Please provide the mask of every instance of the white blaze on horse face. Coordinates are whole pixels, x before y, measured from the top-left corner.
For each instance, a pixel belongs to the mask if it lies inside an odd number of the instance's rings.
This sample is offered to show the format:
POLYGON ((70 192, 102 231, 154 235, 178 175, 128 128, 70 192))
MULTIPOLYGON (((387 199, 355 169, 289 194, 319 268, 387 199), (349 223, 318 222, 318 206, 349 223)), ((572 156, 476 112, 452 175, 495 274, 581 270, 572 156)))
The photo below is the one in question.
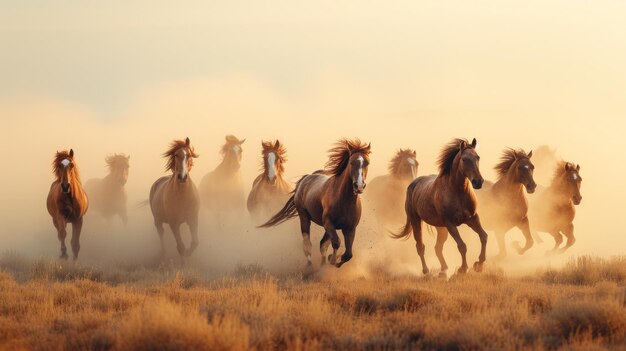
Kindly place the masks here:
POLYGON ((181 166, 180 177, 181 179, 185 179, 187 172, 187 152, 185 151, 183 151, 182 168, 181 166))
POLYGON ((68 166, 70 164, 70 160, 69 159, 65 159, 61 161, 61 165, 62 164, 64 168, 68 166))
POLYGON ((267 164, 266 166, 268 170, 268 177, 270 181, 273 181, 275 177, 275 164, 276 156, 274 152, 270 152, 267 156, 267 164))
POLYGON ((240 154, 242 149, 241 148, 239 145, 234 145, 233 147, 233 151, 235 155, 239 155, 240 154))
POLYGON ((359 191, 363 191, 364 187, 363 170, 364 158, 361 156, 359 156, 357 160, 359 161, 359 165, 357 182, 357 186, 359 191))
POLYGON ((415 171, 416 160, 412 158, 408 158, 407 160, 410 165, 411 172, 412 178, 413 179, 415 179, 416 176, 415 171))
POLYGON ((577 180, 578 178, 578 176, 574 173, 572 176, 572 178, 573 180, 577 180))

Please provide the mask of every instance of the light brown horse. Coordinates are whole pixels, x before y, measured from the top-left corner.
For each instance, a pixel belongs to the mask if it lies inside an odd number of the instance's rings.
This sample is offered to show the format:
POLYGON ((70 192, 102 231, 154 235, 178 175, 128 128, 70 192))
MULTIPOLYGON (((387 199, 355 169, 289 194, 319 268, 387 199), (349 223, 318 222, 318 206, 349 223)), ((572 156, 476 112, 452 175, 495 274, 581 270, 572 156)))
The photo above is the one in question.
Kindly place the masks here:
POLYGON ((199 198, 197 190, 189 175, 193 165, 193 159, 198 157, 188 138, 184 141, 176 140, 171 143, 170 148, 162 155, 167 159, 166 171, 171 171, 172 175, 160 177, 151 187, 149 201, 155 224, 160 239, 162 256, 165 252, 164 243, 164 223, 168 223, 171 229, 177 244, 177 250, 181 256, 189 256, 198 245, 198 224, 199 198), (190 248, 186 250, 182 240, 180 226, 185 222, 189 227, 192 238, 190 248))
POLYGON ((404 211, 404 206, 407 186, 417 177, 418 167, 419 164, 416 158, 416 151, 409 149, 400 149, 390 161, 388 169, 388 174, 376 177, 371 180, 368 185, 368 191, 365 197, 366 202, 373 211, 375 216, 381 223, 388 224, 402 223, 404 211))
POLYGON ((494 167, 498 175, 496 183, 485 182, 485 186, 476 193, 480 209, 482 224, 485 229, 495 231, 496 237, 499 247, 499 257, 506 256, 505 234, 514 227, 518 227, 522 232, 525 238, 525 244, 522 248, 518 242, 514 243, 517 252, 521 255, 531 248, 533 244, 528 217, 528 204, 524 189, 530 194, 534 193, 537 186, 533 178, 534 166, 530 160, 533 151, 527 153, 523 150, 505 149, 499 163, 494 167))
POLYGON ((575 206, 580 204, 582 199, 580 191, 582 179, 579 173, 581 167, 570 162, 560 161, 557 166, 551 184, 548 188, 540 189, 534 197, 530 204, 529 214, 534 230, 538 232, 546 232, 552 235, 555 241, 555 246, 551 252, 564 252, 575 243, 573 219, 574 220, 576 212, 575 206), (567 242, 564 247, 559 248, 563 241, 562 234, 567 238, 567 242))
POLYGON ((274 142, 268 141, 262 141, 262 168, 263 172, 255 179, 247 200, 247 208, 255 222, 263 221, 267 220, 270 216, 280 210, 289 197, 292 190, 291 186, 284 178, 284 164, 286 161, 286 150, 278 139, 274 142))
POLYGON ((85 189, 90 199, 92 211, 100 213, 104 218, 108 220, 114 216, 118 215, 126 226, 128 221, 127 210, 127 195, 125 185, 127 183, 129 172, 129 163, 130 157, 123 154, 116 154, 104 158, 109 171, 108 175, 101 179, 90 179, 85 184, 85 189))
POLYGON ((366 145, 359 140, 350 140, 342 139, 329 151, 330 155, 325 169, 303 177, 298 182, 291 196, 282 209, 277 213, 266 223, 261 226, 265 228, 279 224, 291 218, 298 216, 300 221, 304 252, 309 266, 311 265, 311 256, 312 244, 310 240, 310 227, 313 222, 323 227, 326 232, 320 242, 321 263, 325 265, 326 259, 325 253, 331 241, 333 249, 333 254, 328 256, 330 263, 339 267, 349 261, 352 257, 352 247, 355 236, 355 232, 361 216, 361 204, 359 196, 365 190, 371 144, 366 145), (345 252, 337 263, 337 251, 340 246, 340 240, 337 232, 340 228, 345 239, 345 252))
POLYGON ((58 233, 58 238, 61 244, 61 259, 67 259, 68 258, 65 240, 67 234, 66 229, 67 223, 72 223, 72 232, 71 245, 75 261, 77 259, 80 248, 80 237, 83 221, 83 217, 87 211, 88 207, 88 198, 81 184, 78 167, 74 159, 74 153, 72 148, 69 152, 65 151, 57 152, 52 165, 54 174, 57 178, 51 185, 47 199, 47 209, 52 218, 55 227, 58 233))
POLYGON ((405 226, 399 234, 392 234, 393 239, 408 238, 412 230, 416 243, 416 248, 421 260, 424 274, 428 274, 429 270, 424 258, 425 248, 422 236, 422 221, 436 227, 437 233, 436 253, 441 265, 441 275, 445 277, 448 267, 443 256, 443 246, 449 233, 456 242, 462 258, 462 265, 459 269, 459 273, 465 273, 468 268, 466 258, 466 245, 460 236, 457 227, 462 224, 466 224, 478 234, 481 242, 481 250, 478 261, 474 263, 474 271, 481 271, 486 255, 487 234, 482 227, 477 211, 477 204, 474 192, 471 188, 480 189, 484 181, 479 170, 479 157, 475 149, 477 144, 475 138, 470 145, 465 139, 455 139, 442 149, 438 162, 440 174, 419 177, 408 186, 405 207, 407 217, 405 226))
POLYGON ((242 156, 242 145, 245 141, 245 139, 240 140, 236 137, 232 135, 225 136, 226 142, 221 149, 221 153, 223 158, 220 164, 211 172, 205 175, 202 179, 199 187, 203 205, 211 212, 213 213, 219 227, 222 227, 223 217, 229 220, 235 220, 231 216, 236 216, 239 221, 245 207, 245 198, 240 168, 242 156))

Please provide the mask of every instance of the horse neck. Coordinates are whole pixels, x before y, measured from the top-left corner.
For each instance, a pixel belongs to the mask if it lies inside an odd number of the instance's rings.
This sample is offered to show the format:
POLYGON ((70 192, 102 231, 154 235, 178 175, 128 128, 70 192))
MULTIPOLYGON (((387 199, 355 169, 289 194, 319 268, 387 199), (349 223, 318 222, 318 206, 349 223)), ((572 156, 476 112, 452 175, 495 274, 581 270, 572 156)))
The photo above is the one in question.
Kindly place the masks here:
POLYGON ((509 170, 495 183, 493 187, 494 191, 511 192, 518 192, 523 194, 523 184, 517 181, 515 172, 509 170))
POLYGON ((550 195, 555 201, 557 203, 562 205, 571 204, 573 205, 571 198, 567 193, 567 185, 560 179, 559 179, 552 182, 551 184, 547 189, 550 195))
POLYGON ((339 188, 339 191, 336 193, 339 198, 352 200, 356 200, 357 196, 354 192, 353 186, 352 184, 352 180, 350 176, 349 166, 339 175, 332 176, 336 185, 336 188, 339 188))
POLYGON ((107 184, 118 187, 123 187, 123 185, 118 181, 117 180, 114 174, 113 170, 110 171, 108 175, 103 178, 103 179, 107 184))
POLYGON ((235 157, 227 155, 223 159, 221 163, 219 164, 217 168, 222 171, 228 173, 235 173, 239 171, 240 169, 240 165, 238 161, 235 157))
POLYGON ((454 161, 450 174, 444 176, 446 182, 451 188, 456 189, 461 189, 465 190, 470 188, 469 181, 459 170, 459 158, 457 157, 454 161))
POLYGON ((402 171, 392 172, 391 175, 394 178, 398 180, 411 180, 413 179, 413 175, 409 168, 409 171, 402 171))

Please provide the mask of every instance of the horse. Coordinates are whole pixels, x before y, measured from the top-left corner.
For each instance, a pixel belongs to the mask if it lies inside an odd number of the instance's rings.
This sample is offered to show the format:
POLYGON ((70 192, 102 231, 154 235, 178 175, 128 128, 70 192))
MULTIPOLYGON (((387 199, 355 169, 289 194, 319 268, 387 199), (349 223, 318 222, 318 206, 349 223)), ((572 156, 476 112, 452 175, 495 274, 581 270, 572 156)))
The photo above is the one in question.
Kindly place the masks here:
POLYGON ((71 243, 74 261, 78 258, 80 247, 80 235, 83 223, 83 217, 87 212, 89 203, 87 196, 81 184, 78 167, 74 159, 74 152, 71 148, 70 151, 57 151, 52 164, 53 170, 56 180, 52 182, 47 198, 47 209, 52 218, 54 226, 57 230, 59 240, 61 244, 61 254, 60 258, 64 259, 68 258, 65 240, 67 234, 66 229, 67 223, 72 223, 72 234, 71 243))
POLYGON ((416 178, 419 164, 416 158, 416 151, 409 149, 399 149, 391 160, 388 167, 388 174, 376 177, 371 180, 368 185, 368 191, 365 196, 366 202, 374 212, 374 214, 380 223, 401 223, 403 217, 406 189, 410 182, 416 178))
POLYGON ((518 227, 522 232, 525 238, 525 244, 522 248, 518 242, 514 243, 517 253, 521 255, 531 248, 534 242, 531 234, 528 217, 528 202, 524 190, 530 194, 534 193, 537 186, 533 178, 534 166, 531 160, 533 152, 526 153, 523 149, 508 149, 503 151, 500 161, 494 168, 498 176, 496 183, 486 182, 481 190, 476 191, 483 227, 488 230, 494 230, 499 248, 498 258, 506 256, 505 234, 514 227, 518 227))
POLYGON ((125 226, 128 222, 127 209, 127 195, 125 185, 127 183, 129 171, 129 163, 130 157, 123 154, 115 154, 105 158, 106 165, 109 171, 108 175, 101 179, 97 178, 88 180, 85 184, 85 189, 90 199, 92 210, 101 214, 104 218, 108 220, 114 216, 119 216, 125 226))
POLYGON ((176 241, 178 253, 182 257, 191 255, 198 245, 198 230, 199 198, 197 189, 189 175, 193 165, 193 159, 199 156, 190 144, 190 140, 186 137, 185 141, 175 140, 170 144, 170 148, 163 154, 167 161, 165 169, 173 174, 161 177, 153 183, 150 190, 149 201, 155 224, 160 240, 162 257, 165 253, 164 240, 164 223, 168 223, 176 241), (192 238, 189 250, 185 248, 181 235, 180 226, 184 223, 188 225, 192 238))
POLYGON ((412 231, 416 242, 416 248, 421 261, 424 274, 428 274, 429 270, 424 258, 425 248, 422 236, 422 222, 436 227, 437 235, 435 251, 441 265, 440 276, 446 276, 448 267, 443 256, 443 246, 449 233, 457 243, 457 247, 462 257, 462 265, 459 269, 458 273, 466 273, 468 268, 466 258, 466 245, 460 236, 457 227, 462 224, 466 224, 478 234, 481 244, 479 260, 474 263, 474 270, 478 272, 482 270, 486 255, 487 234, 481 224, 477 209, 477 203, 474 192, 471 188, 480 189, 484 181, 479 169, 479 156, 476 151, 477 142, 474 138, 471 144, 465 139, 454 139, 442 149, 438 162, 439 175, 418 176, 407 188, 405 205, 406 223, 400 233, 391 233, 391 237, 396 239, 408 238, 412 231))
POLYGON ((575 218, 576 210, 575 206, 581 204, 582 198, 580 191, 582 179, 579 172, 581 167, 570 162, 560 161, 557 166, 552 180, 550 186, 539 190, 530 204, 529 216, 533 224, 533 229, 537 232, 545 232, 550 234, 554 237, 555 243, 554 248, 549 252, 554 253, 556 252, 563 253, 575 243, 573 219, 575 218), (563 241, 562 234, 567 238, 567 242, 564 247, 559 248, 563 241))
POLYGON ((321 264, 326 264, 326 250, 331 242, 334 251, 328 258, 330 264, 340 267, 352 258, 352 247, 354 240, 357 226, 361 217, 361 204, 359 196, 365 190, 371 144, 366 144, 357 139, 353 140, 341 139, 329 151, 329 158, 324 170, 319 170, 309 175, 305 175, 298 181, 294 190, 282 209, 276 213, 273 217, 260 227, 265 228, 277 225, 297 216, 299 217, 303 242, 303 248, 309 268, 312 264, 311 257, 312 245, 310 238, 310 231, 311 221, 323 227, 325 232, 320 242, 321 264), (337 263, 337 252, 341 242, 336 230, 341 230, 345 241, 345 251, 337 263))
POLYGON ((247 208, 255 222, 259 222, 259 219, 267 219, 270 215, 275 213, 279 210, 289 197, 292 190, 291 186, 284 178, 284 164, 286 161, 286 150, 278 139, 274 142, 268 141, 262 141, 262 173, 255 178, 247 200, 247 208))
POLYGON ((221 153, 223 158, 220 164, 211 172, 205 175, 202 179, 199 187, 203 205, 211 212, 214 213, 219 227, 222 228, 221 214, 242 214, 245 207, 245 197, 240 169, 242 156, 242 145, 245 141, 245 139, 240 140, 236 137, 232 135, 225 136, 226 142, 221 149, 221 153))

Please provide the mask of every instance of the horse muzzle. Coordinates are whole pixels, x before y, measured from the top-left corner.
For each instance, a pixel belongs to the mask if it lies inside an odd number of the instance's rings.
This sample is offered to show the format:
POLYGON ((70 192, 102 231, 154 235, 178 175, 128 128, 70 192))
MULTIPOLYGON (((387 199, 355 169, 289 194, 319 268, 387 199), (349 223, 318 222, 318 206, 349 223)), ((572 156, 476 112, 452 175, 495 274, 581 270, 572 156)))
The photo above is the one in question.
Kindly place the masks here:
POLYGON ((176 178, 178 178, 179 183, 185 183, 187 181, 188 177, 187 175, 181 177, 180 175, 176 178))
POLYGON ((66 194, 70 192, 70 187, 69 183, 62 183, 61 185, 61 189, 63 193, 67 193, 66 194))
POLYGON ((572 198, 572 200, 574 204, 574 205, 578 205, 580 204, 582 200, 582 196, 578 195, 572 198))
POLYGON ((534 184, 527 184, 525 185, 527 193, 529 194, 533 194, 535 192, 536 188, 537 185, 533 183, 534 184))
POLYGON ((484 182, 484 180, 482 179, 472 179, 471 182, 473 188, 476 189, 481 189, 484 182))
POLYGON ((358 182, 354 182, 353 185, 353 191, 355 195, 361 194, 363 193, 366 186, 366 183, 364 182, 360 185, 359 186, 358 182))

